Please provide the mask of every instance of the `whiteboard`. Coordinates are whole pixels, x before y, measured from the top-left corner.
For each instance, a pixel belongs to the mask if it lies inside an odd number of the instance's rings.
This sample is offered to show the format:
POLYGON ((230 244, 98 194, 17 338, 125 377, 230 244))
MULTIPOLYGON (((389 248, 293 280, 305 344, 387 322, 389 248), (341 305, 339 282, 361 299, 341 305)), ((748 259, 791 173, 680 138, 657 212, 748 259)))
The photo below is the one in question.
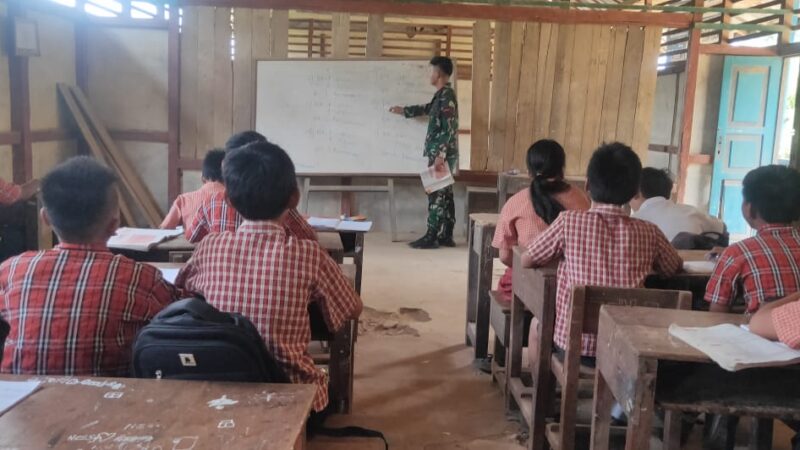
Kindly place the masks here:
POLYGON ((279 61, 259 61, 257 67, 256 130, 286 150, 293 159, 298 174, 418 174, 427 167, 427 160, 422 156, 427 128, 427 117, 409 119, 387 112, 391 106, 429 103, 436 90, 430 83, 430 67, 428 61, 394 60, 289 60, 279 61))

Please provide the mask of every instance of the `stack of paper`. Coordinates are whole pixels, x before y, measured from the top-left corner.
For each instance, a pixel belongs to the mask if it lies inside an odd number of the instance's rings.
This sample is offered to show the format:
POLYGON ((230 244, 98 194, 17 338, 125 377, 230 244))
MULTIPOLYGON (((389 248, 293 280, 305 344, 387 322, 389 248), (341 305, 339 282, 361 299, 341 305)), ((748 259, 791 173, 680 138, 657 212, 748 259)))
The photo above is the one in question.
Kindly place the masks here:
POLYGON ((711 274, 714 270, 716 262, 712 261, 685 261, 683 265, 684 271, 691 274, 711 274))
POLYGON ((122 249, 141 251, 148 251, 162 242, 179 236, 183 234, 183 229, 170 230, 131 228, 121 228, 117 230, 116 235, 111 237, 107 243, 109 248, 122 249))
POLYGON ((423 186, 427 194, 441 190, 455 183, 454 179, 448 165, 445 163, 444 170, 438 170, 433 166, 429 167, 420 174, 423 186))
POLYGON ((741 327, 733 324, 723 324, 710 327, 700 328, 682 327, 674 324, 669 327, 669 334, 678 338, 706 355, 723 368, 729 371, 734 371, 754 367, 784 366, 800 362, 800 351, 794 350, 781 343, 771 341, 756 335, 741 327))
POLYGON ((308 222, 311 227, 318 231, 370 232, 373 223, 370 221, 363 221, 343 220, 331 218, 308 217, 308 222))
POLYGON ((0 381, 0 416, 15 405, 29 396, 40 386, 41 382, 32 381, 22 382, 0 381))

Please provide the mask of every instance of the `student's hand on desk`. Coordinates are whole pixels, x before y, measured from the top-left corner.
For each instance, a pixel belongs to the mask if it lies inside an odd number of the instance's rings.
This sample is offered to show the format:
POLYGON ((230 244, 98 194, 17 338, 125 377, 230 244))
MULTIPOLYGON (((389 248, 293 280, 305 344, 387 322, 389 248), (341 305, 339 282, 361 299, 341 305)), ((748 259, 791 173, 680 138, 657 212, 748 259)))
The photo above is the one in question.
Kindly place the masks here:
POLYGON ((403 115, 404 113, 404 108, 401 106, 394 106, 390 107, 389 111, 394 114, 403 115))

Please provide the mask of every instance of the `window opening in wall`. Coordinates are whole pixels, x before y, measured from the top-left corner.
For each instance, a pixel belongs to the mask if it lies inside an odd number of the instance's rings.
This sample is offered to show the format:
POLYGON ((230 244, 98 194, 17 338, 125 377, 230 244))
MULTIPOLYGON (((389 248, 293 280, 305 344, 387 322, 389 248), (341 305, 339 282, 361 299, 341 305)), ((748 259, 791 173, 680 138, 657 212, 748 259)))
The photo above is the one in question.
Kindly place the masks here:
POLYGON ((775 153, 774 162, 777 164, 788 165, 790 161, 792 140, 797 130, 794 129, 796 109, 798 81, 798 77, 800 77, 800 56, 785 59, 784 63, 787 67, 785 73, 786 75, 784 93, 782 100, 782 112, 778 126, 778 145, 775 153))

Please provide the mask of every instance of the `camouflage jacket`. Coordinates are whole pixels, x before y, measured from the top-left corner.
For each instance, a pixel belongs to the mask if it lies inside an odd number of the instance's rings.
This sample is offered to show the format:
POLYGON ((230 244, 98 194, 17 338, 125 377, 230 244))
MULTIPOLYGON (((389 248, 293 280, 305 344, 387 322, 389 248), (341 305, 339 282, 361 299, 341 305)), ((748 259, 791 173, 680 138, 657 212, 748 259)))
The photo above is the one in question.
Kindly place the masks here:
POLYGON ((431 102, 424 105, 408 106, 404 108, 404 115, 408 118, 426 115, 430 117, 423 155, 431 159, 441 155, 451 163, 458 159, 458 107, 456 94, 450 83, 435 93, 431 102))

